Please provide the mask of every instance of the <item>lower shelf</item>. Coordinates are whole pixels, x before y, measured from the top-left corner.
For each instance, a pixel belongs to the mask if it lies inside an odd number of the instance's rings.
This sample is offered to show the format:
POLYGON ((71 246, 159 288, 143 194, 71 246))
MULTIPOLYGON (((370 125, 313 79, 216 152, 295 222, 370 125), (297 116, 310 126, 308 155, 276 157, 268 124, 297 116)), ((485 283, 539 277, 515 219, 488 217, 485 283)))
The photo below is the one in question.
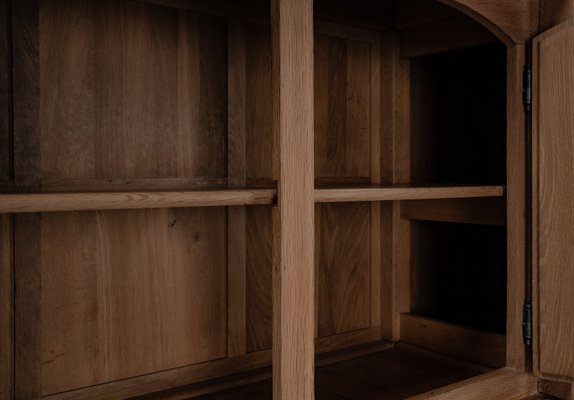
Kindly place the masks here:
MULTIPOLYGON (((316 400, 355 400, 364 399, 393 400, 406 399, 489 372, 489 368, 423 350, 400 343, 394 348, 330 364, 317 367, 315 380, 316 388, 316 400)), ((214 394, 195 398, 199 400, 239 400, 243 399, 272 400, 272 384, 270 379, 260 382, 214 394)))

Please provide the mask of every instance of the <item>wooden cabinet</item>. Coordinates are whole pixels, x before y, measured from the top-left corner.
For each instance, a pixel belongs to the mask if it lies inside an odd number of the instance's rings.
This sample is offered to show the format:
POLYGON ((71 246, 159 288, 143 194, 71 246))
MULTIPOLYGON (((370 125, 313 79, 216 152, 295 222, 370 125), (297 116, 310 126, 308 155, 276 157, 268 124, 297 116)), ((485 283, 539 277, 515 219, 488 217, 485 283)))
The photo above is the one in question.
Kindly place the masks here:
POLYGON ((0 399, 311 399, 528 399, 540 392, 566 399, 574 398, 574 319, 571 314, 572 281, 571 204, 573 98, 574 2, 447 0, 105 0, 0 0, 0 399), (529 81, 528 64, 533 69, 533 88, 524 85, 529 81))

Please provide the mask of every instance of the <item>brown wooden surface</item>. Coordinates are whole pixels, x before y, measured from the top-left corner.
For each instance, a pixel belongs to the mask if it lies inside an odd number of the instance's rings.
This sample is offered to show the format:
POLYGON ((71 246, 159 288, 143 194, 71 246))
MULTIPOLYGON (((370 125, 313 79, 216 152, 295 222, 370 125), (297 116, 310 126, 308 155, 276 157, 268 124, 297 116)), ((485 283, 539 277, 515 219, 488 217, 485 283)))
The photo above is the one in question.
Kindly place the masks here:
POLYGON ((540 30, 541 32, 551 28, 573 17, 574 17, 574 3, 570 0, 547 0, 545 1, 540 1, 540 30))
MULTIPOLYGON (((338 362, 318 367, 315 373, 316 384, 315 399, 320 400, 337 400, 369 399, 394 400, 402 399, 481 374, 489 370, 477 365, 442 356, 400 344, 399 347, 338 362)), ((271 400, 271 383, 267 381, 238 388, 198 398, 198 400, 236 400, 240 399, 271 400)))
POLYGON ((319 268, 317 286, 318 294, 318 337, 323 337, 370 327, 370 301, 371 270, 369 249, 370 237, 370 205, 366 202, 359 205, 345 204, 323 206, 321 212, 316 229, 321 229, 320 238, 319 268))
MULTIPOLYGON (((244 21, 236 20, 229 20, 228 25, 228 93, 227 160, 228 164, 227 173, 230 186, 237 187, 245 187, 247 181, 246 170, 246 80, 247 76, 246 47, 246 29, 244 21)), ((227 347, 227 353, 229 357, 242 355, 246 353, 247 342, 246 307, 246 254, 247 250, 246 235, 246 207, 230 207, 227 211, 227 294, 227 316, 228 320, 227 347)))
POLYGON ((525 244, 526 232, 526 222, 524 216, 526 212, 526 175, 527 162, 525 154, 525 119, 523 113, 523 106, 521 98, 523 87, 524 46, 513 46, 508 49, 507 62, 507 89, 508 95, 507 118, 507 258, 507 328, 506 332, 507 342, 507 366, 511 368, 520 369, 525 367, 525 358, 522 327, 522 318, 525 295, 524 291, 526 278, 524 266, 526 262, 525 244))
POLYGON ((428 199, 469 198, 492 197, 499 197, 504 195, 504 186, 434 186, 402 185, 387 185, 389 186, 371 187, 323 188, 315 190, 315 201, 320 203, 353 202, 386 201, 407 200, 428 199))
POLYGON ((558 399, 563 399, 570 400, 574 398, 574 388, 572 382, 561 382, 539 379, 538 382, 538 391, 542 393, 550 395, 558 399))
POLYGON ((423 200, 405 201, 401 203, 401 217, 409 219, 431 221, 491 225, 506 226, 506 199, 502 197, 495 198, 461 199, 431 200, 423 200))
POLYGON ((302 400, 313 400, 314 328, 314 274, 313 270, 314 228, 313 174, 314 168, 313 143, 313 5, 311 0, 272 0, 272 18, 275 118, 275 131, 279 141, 279 190, 275 232, 276 252, 273 281, 273 391, 275 400, 289 400, 295 398, 302 400))
POLYGON ((0 397, 9 400, 13 398, 14 380, 14 292, 13 233, 13 217, 8 215, 0 216, 0 321, 3 321, 0 325, 0 397))
POLYGON ((498 39, 480 24, 468 16, 457 14, 456 15, 422 25, 418 25, 414 27, 401 31, 401 57, 410 58, 450 51, 494 42, 498 39))
POLYGON ((226 177, 226 74, 226 25, 223 19, 134 2, 93 1, 83 2, 41 1, 40 35, 41 101, 42 146, 41 151, 41 178, 97 179, 132 178, 226 177))
POLYGON ((240 205, 254 205, 273 204, 277 191, 273 189, 227 189, 225 190, 204 190, 181 192, 135 192, 47 193, 9 194, 0 195, 0 213, 22 213, 72 211, 109 210, 168 208, 213 207, 240 205))
POLYGON ((492 31, 499 39, 509 45, 515 43, 522 44, 533 37, 539 30, 539 0, 500 1, 480 0, 437 0, 440 2, 450 6, 472 17, 492 31))
POLYGON ((429 393, 414 397, 408 400, 514 400, 522 400, 529 399, 537 394, 536 385, 536 379, 530 375, 522 371, 510 369, 500 369, 438 390, 429 393))
POLYGON ((475 330, 411 314, 402 314, 401 319, 401 341, 426 349, 481 364, 497 368, 505 367, 506 359, 505 336, 497 334, 475 330))
POLYGON ((226 213, 221 207, 212 209, 123 211, 44 214, 42 218, 42 370, 43 394, 51 394, 221 358, 227 355, 227 320, 225 286, 226 241, 225 234, 226 213))
POLYGON ((533 132, 534 170, 533 185, 534 242, 535 332, 534 336, 535 372, 542 378, 549 380, 571 381, 574 377, 574 320, 569 312, 574 306, 574 264, 571 245, 574 235, 571 228, 574 223, 571 198, 574 193, 571 184, 574 168, 571 155, 574 145, 571 133, 574 128, 574 118, 571 113, 574 103, 574 90, 572 84, 574 77, 572 49, 574 45, 574 21, 568 21, 536 38, 534 43, 535 99, 533 118, 533 132))

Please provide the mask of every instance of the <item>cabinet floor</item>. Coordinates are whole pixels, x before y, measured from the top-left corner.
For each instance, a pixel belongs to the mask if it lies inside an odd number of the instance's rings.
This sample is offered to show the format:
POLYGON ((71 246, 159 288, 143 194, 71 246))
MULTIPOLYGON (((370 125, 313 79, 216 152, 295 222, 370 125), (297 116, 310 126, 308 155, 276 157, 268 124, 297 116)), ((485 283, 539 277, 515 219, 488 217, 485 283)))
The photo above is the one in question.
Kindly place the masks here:
MULTIPOLYGON (((316 400, 397 400, 404 399, 464 380, 489 371, 490 368, 415 348, 407 345, 400 344, 394 348, 316 368, 316 400)), ((271 380, 261 382, 198 398, 194 400, 272 400, 272 385, 271 380)))

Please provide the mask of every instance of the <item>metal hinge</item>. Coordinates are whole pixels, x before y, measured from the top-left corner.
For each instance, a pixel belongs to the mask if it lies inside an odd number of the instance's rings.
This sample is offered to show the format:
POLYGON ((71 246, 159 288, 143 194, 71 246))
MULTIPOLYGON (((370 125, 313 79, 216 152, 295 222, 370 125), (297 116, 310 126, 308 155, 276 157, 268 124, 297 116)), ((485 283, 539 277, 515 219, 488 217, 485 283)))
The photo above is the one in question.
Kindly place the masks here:
POLYGON ((525 112, 530 112, 532 109, 532 66, 530 62, 527 62, 524 67, 523 82, 523 104, 525 112))
POLYGON ((523 336, 525 345, 528 347, 532 346, 533 334, 533 319, 532 306, 532 302, 529 298, 525 303, 523 311, 523 336))

